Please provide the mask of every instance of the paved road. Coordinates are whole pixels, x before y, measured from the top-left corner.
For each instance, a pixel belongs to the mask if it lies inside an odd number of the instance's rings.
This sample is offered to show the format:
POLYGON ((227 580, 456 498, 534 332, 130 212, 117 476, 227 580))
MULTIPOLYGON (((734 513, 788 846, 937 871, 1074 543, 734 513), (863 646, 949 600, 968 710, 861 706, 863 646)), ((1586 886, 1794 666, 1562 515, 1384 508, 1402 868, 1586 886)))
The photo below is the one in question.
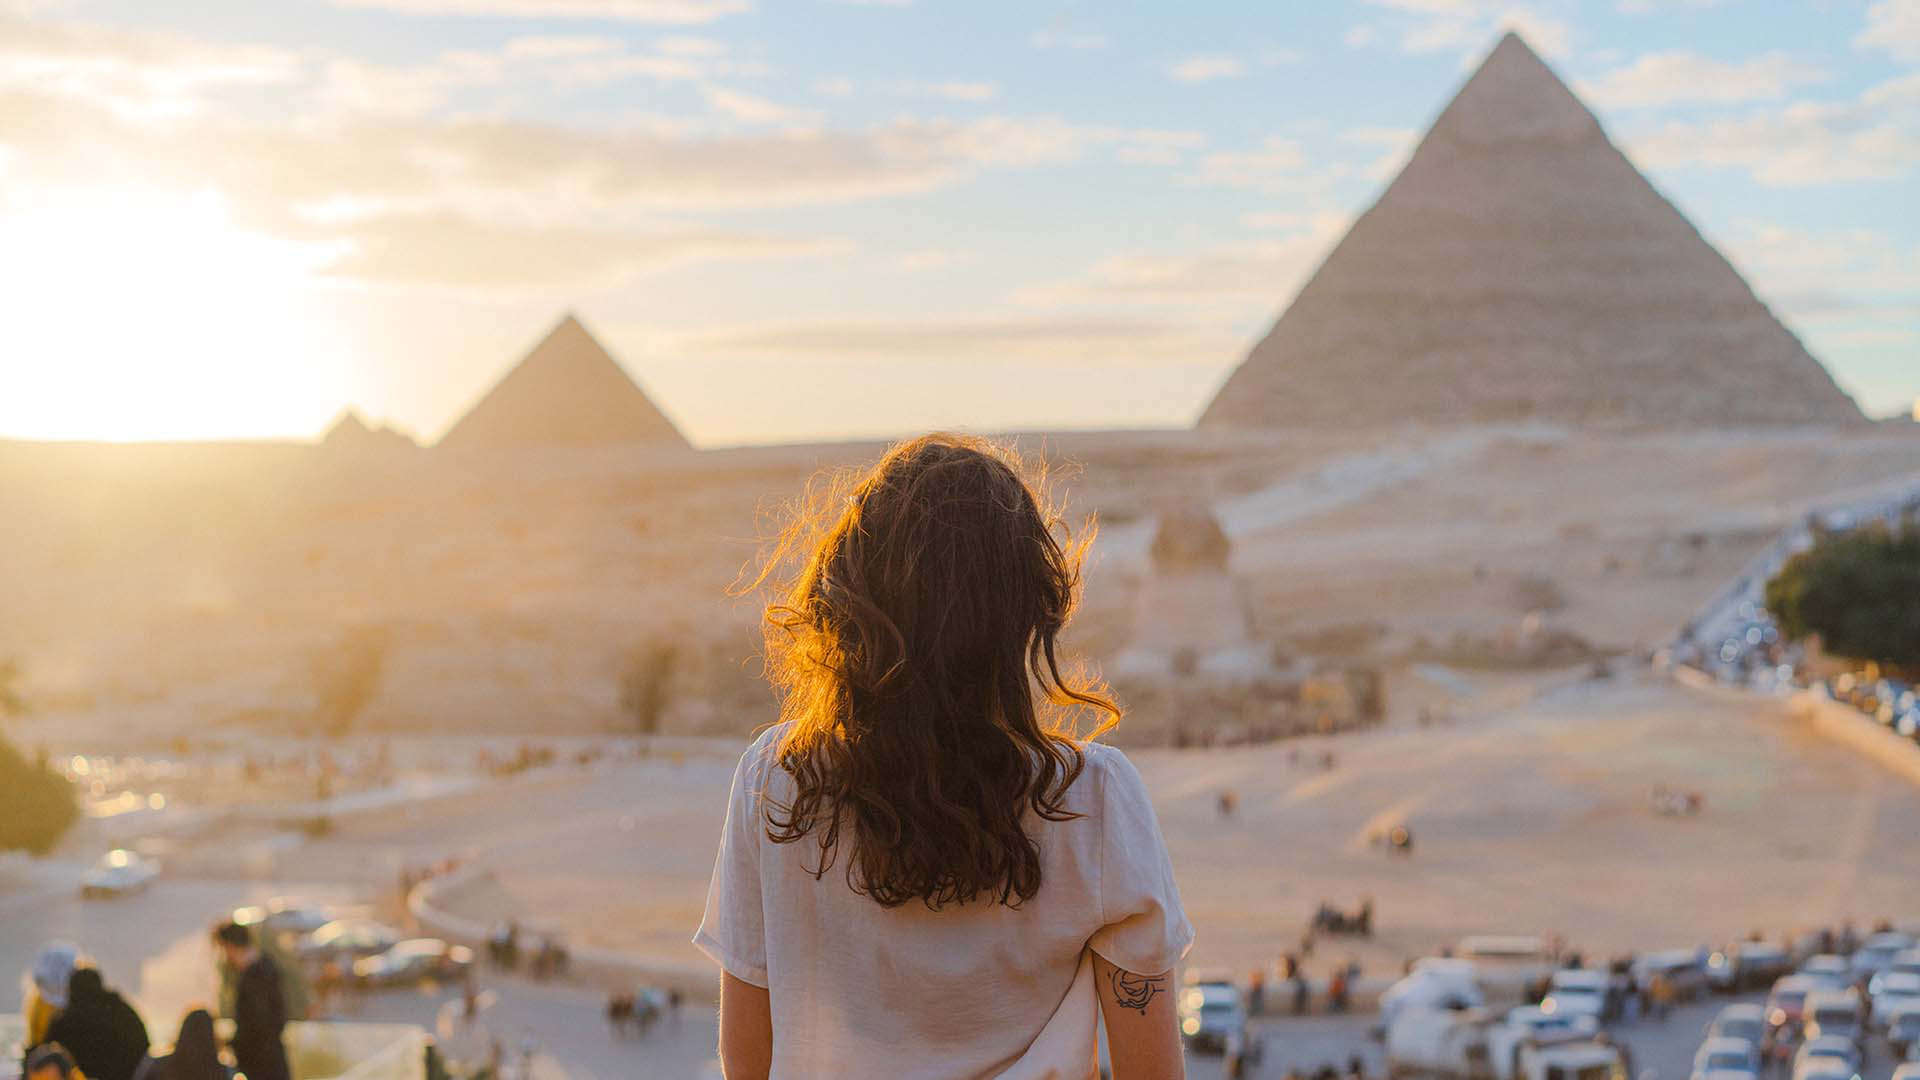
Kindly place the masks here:
MULTIPOLYGON (((96 958, 107 978, 135 999, 157 1037, 167 1037, 185 1007, 211 998, 215 986, 204 934, 214 918, 234 906, 288 891, 342 903, 353 899, 335 889, 268 887, 257 883, 165 880, 143 895, 120 900, 83 902, 66 890, 0 899, 0 1012, 17 1011, 20 991, 11 973, 24 970, 40 943, 59 936, 79 941, 96 958)), ((603 996, 595 990, 488 975, 481 980, 490 1001, 481 1022, 510 1052, 529 1041, 563 1065, 574 1080, 623 1080, 634 1077, 698 1080, 718 1076, 713 1062, 716 1028, 710 1008, 691 1005, 641 1039, 616 1039, 602 1020, 603 996)), ((1253 1029, 1266 1054, 1252 1076, 1275 1078, 1361 1055, 1373 1076, 1384 1073, 1380 1046, 1366 1034, 1374 1018, 1363 1016, 1259 1019, 1253 1029)), ((1723 1002, 1715 1001, 1679 1008, 1667 1022, 1641 1021, 1619 1026, 1616 1033, 1632 1049, 1641 1080, 1685 1080, 1703 1029, 1723 1002)), ((377 993, 342 1011, 343 1018, 413 1022, 435 1031, 452 1012, 454 996, 446 991, 377 993)), ((1863 1080, 1887 1080, 1893 1065, 1884 1044, 1875 1042, 1863 1080)), ((1222 1075, 1219 1057, 1191 1054, 1188 1075, 1195 1080, 1212 1080, 1222 1075)))

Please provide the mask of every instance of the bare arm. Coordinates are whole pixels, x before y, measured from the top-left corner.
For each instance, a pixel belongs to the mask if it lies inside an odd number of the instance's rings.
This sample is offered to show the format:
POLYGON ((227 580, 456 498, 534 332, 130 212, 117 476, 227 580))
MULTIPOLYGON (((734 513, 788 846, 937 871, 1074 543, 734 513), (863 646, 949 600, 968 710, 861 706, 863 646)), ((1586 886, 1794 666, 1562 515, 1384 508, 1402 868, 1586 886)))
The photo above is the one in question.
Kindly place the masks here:
POLYGON ((1157 975, 1141 975, 1120 969, 1095 952, 1094 961, 1096 988, 1107 1033, 1113 1080, 1184 1080, 1184 1063, 1175 1012, 1172 971, 1157 975))
POLYGON ((723 1074, 726 1080, 764 1080, 770 1075, 773 1034, 768 990, 746 982, 728 973, 722 973, 719 1024, 719 1051, 723 1074))

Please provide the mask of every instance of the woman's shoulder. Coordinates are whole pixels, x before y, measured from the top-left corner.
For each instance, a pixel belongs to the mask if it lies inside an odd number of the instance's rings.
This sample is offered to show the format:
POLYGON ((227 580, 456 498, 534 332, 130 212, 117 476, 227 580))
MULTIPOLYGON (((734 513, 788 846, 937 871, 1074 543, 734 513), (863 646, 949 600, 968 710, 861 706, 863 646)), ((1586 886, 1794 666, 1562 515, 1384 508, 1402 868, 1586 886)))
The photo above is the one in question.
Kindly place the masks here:
POLYGON ((1083 761, 1081 774, 1073 787, 1091 807, 1099 808, 1117 798, 1128 799, 1144 796, 1144 785, 1137 770, 1129 758, 1121 750, 1103 743, 1090 741, 1077 744, 1083 761))

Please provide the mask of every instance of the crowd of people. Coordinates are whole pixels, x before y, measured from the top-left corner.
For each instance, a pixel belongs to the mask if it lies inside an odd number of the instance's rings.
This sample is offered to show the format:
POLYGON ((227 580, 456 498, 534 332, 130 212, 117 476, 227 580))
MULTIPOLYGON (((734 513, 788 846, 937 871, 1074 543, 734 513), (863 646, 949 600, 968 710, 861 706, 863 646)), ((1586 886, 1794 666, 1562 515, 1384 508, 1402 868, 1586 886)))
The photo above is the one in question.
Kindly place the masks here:
POLYGON ((233 1031, 222 1054, 211 1011, 195 1006, 182 1017, 170 1048, 152 1042, 146 1022, 124 996, 107 984, 101 972, 75 943, 59 941, 44 945, 23 977, 25 1033, 21 1073, 24 1080, 231 1080, 237 1070, 251 1080, 292 1080, 284 1042, 284 1029, 289 1017, 278 967, 245 925, 226 920, 213 929, 211 937, 220 962, 236 982, 232 1008, 233 1031))

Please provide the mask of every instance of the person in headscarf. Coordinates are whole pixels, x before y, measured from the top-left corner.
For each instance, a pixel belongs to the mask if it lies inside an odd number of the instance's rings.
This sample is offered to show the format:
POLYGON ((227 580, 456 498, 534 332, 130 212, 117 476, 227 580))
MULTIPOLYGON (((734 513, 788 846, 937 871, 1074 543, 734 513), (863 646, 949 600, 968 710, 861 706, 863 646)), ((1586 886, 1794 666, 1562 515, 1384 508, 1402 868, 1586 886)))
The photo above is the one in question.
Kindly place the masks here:
POLYGON ((144 1059, 150 1042, 145 1026, 135 1009, 118 993, 106 987, 98 969, 79 966, 69 978, 66 1005, 47 1030, 45 1041, 59 1043, 69 1051, 81 1072, 91 1080, 131 1080, 144 1059))
POLYGON ((151 1068, 141 1074, 140 1080, 232 1080, 234 1072, 220 1061, 212 1016, 206 1009, 196 1008, 185 1014, 172 1052, 154 1060, 151 1068))
POLYGON ((22 976, 23 1018, 26 1024, 26 1046, 33 1047, 46 1040, 46 1033, 53 1020, 66 1006, 69 980, 74 970, 85 961, 77 946, 70 942, 55 941, 44 946, 36 956, 31 967, 22 976))

